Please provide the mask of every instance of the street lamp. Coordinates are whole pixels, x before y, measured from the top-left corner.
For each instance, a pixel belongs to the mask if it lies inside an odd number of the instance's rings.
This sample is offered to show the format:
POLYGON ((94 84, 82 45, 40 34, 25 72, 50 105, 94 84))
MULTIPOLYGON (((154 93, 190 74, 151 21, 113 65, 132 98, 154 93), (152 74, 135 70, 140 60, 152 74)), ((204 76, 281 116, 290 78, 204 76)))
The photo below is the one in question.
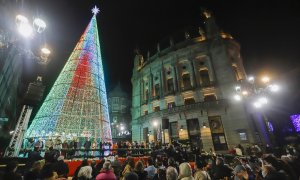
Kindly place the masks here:
POLYGON ((248 76, 247 80, 236 86, 235 87, 235 92, 233 96, 234 101, 239 101, 243 100, 243 99, 252 101, 253 106, 256 108, 261 108, 267 104, 268 104, 268 97, 271 91, 272 92, 278 92, 280 87, 276 84, 270 84, 270 79, 268 76, 263 76, 261 79, 264 84, 263 87, 257 87, 255 84, 255 80, 254 76, 248 76), (265 84, 268 84, 270 85, 266 85, 265 84))
MULTIPOLYGON (((273 84, 268 76, 264 76, 260 78, 256 78, 253 76, 249 76, 246 81, 241 82, 236 86, 232 89, 235 89, 233 97, 234 100, 238 102, 239 101, 245 101, 251 105, 255 109, 263 109, 259 111, 262 113, 262 121, 263 119, 265 125, 261 131, 269 134, 272 130, 271 131, 269 127, 271 123, 270 122, 265 115, 263 111, 264 109, 262 108, 267 107, 271 95, 279 91, 280 87, 276 84, 273 84), (256 79, 260 79, 262 83, 256 83, 256 79), (264 129, 268 129, 268 131, 262 130, 264 129)), ((257 134, 257 126, 256 129, 255 127, 257 134)))
POLYGON ((33 22, 33 26, 38 33, 42 33, 45 29, 46 28, 46 24, 43 20, 39 18, 35 18, 33 22))

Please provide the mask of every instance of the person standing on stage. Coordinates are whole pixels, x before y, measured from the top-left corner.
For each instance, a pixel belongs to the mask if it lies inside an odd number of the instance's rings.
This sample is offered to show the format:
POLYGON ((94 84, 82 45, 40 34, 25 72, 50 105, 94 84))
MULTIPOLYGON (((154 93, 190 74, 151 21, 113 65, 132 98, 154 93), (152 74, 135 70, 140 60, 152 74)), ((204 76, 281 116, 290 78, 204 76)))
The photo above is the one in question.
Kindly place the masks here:
POLYGON ((103 145, 101 140, 100 139, 99 146, 99 160, 103 155, 103 150, 102 149, 103 145))
POLYGON ((33 137, 29 139, 28 139, 26 143, 25 144, 25 148, 24 146, 25 152, 24 157, 27 157, 34 149, 34 138, 33 137))
POLYGON ((86 138, 86 140, 84 144, 84 149, 85 149, 84 154, 85 158, 84 156, 85 159, 87 156, 87 159, 89 155, 89 151, 91 147, 91 143, 90 138, 86 138))
POLYGON ((95 139, 92 144, 92 148, 93 152, 92 150, 92 156, 95 156, 96 154, 95 150, 97 147, 97 143, 96 139, 95 139))
POLYGON ((54 146, 54 150, 55 149, 59 151, 59 153, 61 153, 62 145, 62 141, 59 135, 55 140, 54 146))
POLYGON ((54 145, 54 143, 51 137, 50 137, 46 140, 45 144, 46 150, 52 150, 54 145))

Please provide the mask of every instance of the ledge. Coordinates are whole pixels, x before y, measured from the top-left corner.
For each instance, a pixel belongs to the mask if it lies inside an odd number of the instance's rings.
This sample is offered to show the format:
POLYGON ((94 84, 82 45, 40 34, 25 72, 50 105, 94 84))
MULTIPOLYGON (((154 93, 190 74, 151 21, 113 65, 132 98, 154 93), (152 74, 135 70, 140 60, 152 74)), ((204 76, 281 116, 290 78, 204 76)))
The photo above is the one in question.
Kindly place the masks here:
POLYGON ((213 101, 205 102, 200 102, 193 104, 178 106, 176 106, 170 109, 164 109, 154 112, 149 113, 146 115, 140 116, 137 120, 138 123, 142 123, 146 120, 153 117, 161 116, 161 117, 180 112, 188 110, 202 109, 215 108, 226 107, 228 106, 228 102, 226 99, 222 99, 222 100, 213 101))

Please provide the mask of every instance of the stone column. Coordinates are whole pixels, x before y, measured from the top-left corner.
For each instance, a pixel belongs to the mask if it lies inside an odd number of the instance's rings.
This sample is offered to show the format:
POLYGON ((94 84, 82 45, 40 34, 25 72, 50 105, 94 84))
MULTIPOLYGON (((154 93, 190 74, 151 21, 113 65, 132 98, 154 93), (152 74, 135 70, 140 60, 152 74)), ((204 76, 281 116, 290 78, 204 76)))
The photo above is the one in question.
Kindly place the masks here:
POLYGON ((188 72, 190 72, 191 82, 192 87, 195 88, 197 87, 195 76, 193 65, 192 61, 190 59, 189 64, 190 67, 189 68, 190 71, 188 72))
POLYGON ((195 63, 193 59, 192 58, 191 63, 193 69, 193 73, 195 78, 196 85, 196 89, 198 87, 200 87, 200 80, 198 71, 195 63))
POLYGON ((164 69, 163 66, 160 72, 160 97, 162 98, 164 95, 165 91, 164 76, 164 69))
POLYGON ((174 66, 174 74, 176 78, 175 83, 176 81, 177 92, 181 92, 181 78, 179 74, 180 72, 179 73, 177 62, 174 66))

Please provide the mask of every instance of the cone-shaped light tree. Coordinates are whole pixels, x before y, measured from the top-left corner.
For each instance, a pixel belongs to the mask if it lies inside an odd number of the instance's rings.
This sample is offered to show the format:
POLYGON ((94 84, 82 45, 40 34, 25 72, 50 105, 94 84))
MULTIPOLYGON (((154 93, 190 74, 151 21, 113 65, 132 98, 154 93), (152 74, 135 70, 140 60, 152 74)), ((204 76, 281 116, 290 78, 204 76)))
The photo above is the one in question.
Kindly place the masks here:
POLYGON ((107 99, 102 62, 99 39, 96 16, 99 10, 95 7, 93 10, 94 15, 84 32, 57 79, 31 124, 25 135, 27 138, 32 137, 43 137, 47 138, 50 136, 64 136, 68 138, 75 137, 90 137, 100 139, 103 141, 111 141, 111 131, 108 110, 107 99))

